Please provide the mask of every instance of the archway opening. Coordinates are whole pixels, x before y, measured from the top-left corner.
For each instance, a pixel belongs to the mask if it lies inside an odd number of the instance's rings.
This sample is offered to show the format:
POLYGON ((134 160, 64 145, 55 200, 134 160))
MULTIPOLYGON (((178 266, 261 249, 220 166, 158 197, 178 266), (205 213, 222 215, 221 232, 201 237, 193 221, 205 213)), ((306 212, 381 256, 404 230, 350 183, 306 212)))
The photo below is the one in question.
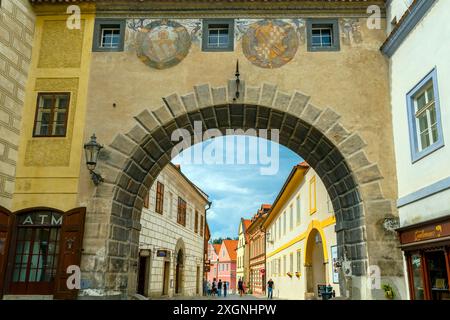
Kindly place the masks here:
POLYGON ((184 256, 183 251, 183 250, 179 249, 177 253, 176 265, 175 272, 175 294, 181 294, 183 289, 182 287, 183 281, 184 256))
POLYGON ((317 229, 313 229, 310 233, 307 242, 306 253, 305 266, 307 285, 307 290, 305 294, 305 298, 318 298, 318 286, 328 285, 329 283, 325 266, 327 262, 324 251, 324 247, 323 240, 321 235, 317 229))
MULTIPOLYGON (((385 201, 377 180, 382 179, 379 169, 368 160, 364 151, 365 143, 358 134, 347 131, 339 122, 339 116, 331 109, 321 110, 308 103, 310 98, 298 92, 288 99, 285 94, 281 94, 278 100, 276 90, 270 93, 271 98, 263 98, 268 87, 265 84, 260 96, 261 104, 219 104, 213 105, 210 97, 203 100, 205 93, 196 87, 196 93, 188 95, 194 102, 186 98, 181 99, 176 95, 164 99, 166 105, 155 111, 145 110, 136 117, 137 124, 128 134, 118 134, 103 156, 105 163, 102 168, 112 174, 104 180, 113 191, 110 223, 113 231, 107 241, 108 245, 125 239, 129 249, 125 255, 107 251, 107 256, 111 259, 127 259, 129 266, 134 264, 137 256, 140 227, 139 222, 145 196, 162 169, 170 162, 172 152, 179 141, 174 141, 172 135, 177 130, 186 130, 194 143, 198 124, 202 130, 215 129, 223 133, 228 129, 278 130, 279 143, 301 156, 317 173, 323 182, 330 197, 336 220, 337 250, 337 259, 342 262, 347 260, 349 269, 345 271, 353 279, 361 279, 349 284, 362 288, 368 265, 368 243, 366 233, 366 205, 371 205, 370 210, 373 214, 369 216, 372 221, 392 214, 389 201, 385 201), (375 184, 376 202, 364 201, 359 185, 371 182, 375 184), (114 232, 119 232, 121 236, 117 237, 114 232)), ((108 271, 111 275, 106 281, 105 287, 112 290, 135 291, 127 283, 116 279, 125 275, 123 270, 112 265, 108 271)), ((390 243, 395 241, 395 236, 387 233, 375 225, 372 229, 374 238, 378 234, 383 236, 383 242, 390 243)), ((374 259, 376 264, 378 260, 399 262, 401 258, 395 252, 390 256, 375 252, 374 259)), ((351 288, 345 288, 348 277, 340 277, 340 284, 343 292, 351 292, 351 288)), ((397 267, 391 273, 396 275, 399 271, 397 267)), ((133 267, 126 274, 133 275, 133 267)))

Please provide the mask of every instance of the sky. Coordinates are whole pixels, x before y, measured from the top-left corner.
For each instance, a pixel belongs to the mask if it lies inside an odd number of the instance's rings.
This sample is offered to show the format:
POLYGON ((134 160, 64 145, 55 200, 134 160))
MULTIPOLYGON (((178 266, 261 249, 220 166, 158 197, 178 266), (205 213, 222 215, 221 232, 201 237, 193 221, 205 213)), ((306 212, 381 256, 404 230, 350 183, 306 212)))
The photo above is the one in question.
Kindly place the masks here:
POLYGON ((187 177, 207 194, 212 202, 211 209, 207 211, 207 220, 212 234, 211 239, 230 237, 234 238, 238 236, 238 228, 241 217, 251 218, 263 203, 272 204, 281 189, 293 166, 303 161, 300 157, 289 149, 278 144, 261 138, 247 137, 245 142, 237 143, 243 137, 226 136, 212 139, 185 150, 173 158, 172 162, 181 165, 181 170, 187 177), (242 160, 245 154, 245 161, 238 164, 238 155, 242 160), (235 142, 234 147, 230 144, 231 140, 235 142), (252 161, 249 159, 255 159, 255 154, 258 161, 252 161))

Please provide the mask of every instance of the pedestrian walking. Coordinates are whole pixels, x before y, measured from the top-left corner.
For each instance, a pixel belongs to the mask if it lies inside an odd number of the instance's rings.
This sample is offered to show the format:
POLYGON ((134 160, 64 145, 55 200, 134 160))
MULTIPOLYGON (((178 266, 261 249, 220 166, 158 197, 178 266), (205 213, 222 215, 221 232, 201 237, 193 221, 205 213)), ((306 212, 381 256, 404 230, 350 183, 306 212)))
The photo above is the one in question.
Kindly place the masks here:
POLYGON ((238 291, 241 298, 244 292, 244 290, 242 278, 239 278, 238 285, 238 291))
POLYGON ((210 296, 211 296, 212 291, 211 288, 211 283, 208 279, 207 286, 207 295, 210 296))
POLYGON ((223 284, 221 279, 220 278, 217 286, 218 290, 218 295, 220 298, 222 291, 222 286, 223 284))
POLYGON ((212 284, 212 289, 211 293, 212 291, 212 296, 215 296, 216 292, 217 285, 216 280, 216 278, 214 278, 212 284))
POLYGON ((274 281, 270 278, 267 284, 268 290, 268 299, 272 299, 273 297, 273 291, 274 285, 274 281))
POLYGON ((227 295, 227 284, 226 280, 223 284, 224 295, 225 299, 227 295))

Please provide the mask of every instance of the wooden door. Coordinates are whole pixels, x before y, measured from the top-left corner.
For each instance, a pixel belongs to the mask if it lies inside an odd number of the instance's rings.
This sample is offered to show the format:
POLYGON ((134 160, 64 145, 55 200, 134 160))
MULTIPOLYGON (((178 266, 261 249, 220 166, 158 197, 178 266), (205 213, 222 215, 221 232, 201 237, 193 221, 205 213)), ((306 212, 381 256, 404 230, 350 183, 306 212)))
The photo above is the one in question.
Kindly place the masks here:
POLYGON ((165 261, 164 264, 164 272, 163 277, 164 275, 163 282, 163 290, 162 295, 168 295, 169 289, 170 271, 170 263, 169 261, 165 261))
POLYGON ((69 289, 67 285, 67 281, 70 275, 67 271, 68 266, 80 266, 81 261, 82 247, 84 231, 84 226, 86 210, 85 208, 79 208, 69 211, 64 215, 63 224, 61 229, 59 263, 55 281, 55 286, 54 299, 77 299, 78 289, 69 289))
POLYGON ((6 279, 8 258, 9 250, 11 239, 12 232, 14 221, 15 216, 10 212, 6 209, 0 206, 0 300, 2 297, 6 279))
POLYGON ((145 295, 146 287, 147 271, 147 267, 148 257, 139 256, 139 265, 138 278, 137 293, 144 296, 145 295))

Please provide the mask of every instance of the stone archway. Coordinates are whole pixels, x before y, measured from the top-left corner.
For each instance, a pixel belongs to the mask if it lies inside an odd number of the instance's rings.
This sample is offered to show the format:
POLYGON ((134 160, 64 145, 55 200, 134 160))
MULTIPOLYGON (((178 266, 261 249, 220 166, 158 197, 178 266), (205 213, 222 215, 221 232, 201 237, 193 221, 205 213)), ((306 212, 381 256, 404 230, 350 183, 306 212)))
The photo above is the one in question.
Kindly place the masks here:
POLYGON ((327 272, 325 263, 328 263, 326 249, 326 240, 322 232, 315 228, 312 228, 306 239, 305 250, 305 286, 306 290, 305 295, 311 295, 317 298, 316 289, 318 284, 328 284, 327 277, 327 272))
POLYGON ((250 87, 241 82, 239 99, 234 100, 235 82, 230 80, 227 86, 212 89, 208 84, 195 86, 193 92, 180 96, 176 93, 163 98, 164 104, 158 109, 145 109, 135 117, 135 126, 128 132, 118 134, 113 141, 104 151, 100 160, 99 169, 106 181, 98 187, 88 209, 91 214, 104 214, 109 217, 110 229, 103 257, 90 259, 89 264, 95 267, 85 267, 84 271, 91 274, 93 285, 106 288, 105 292, 134 292, 133 281, 128 281, 135 274, 140 227, 140 216, 144 197, 161 170, 170 160, 171 151, 174 146, 170 136, 175 129, 183 128, 192 133, 194 121, 201 121, 205 129, 215 129, 224 130, 229 128, 280 129, 280 143, 303 157, 317 173, 325 184, 336 214, 336 227, 339 258, 349 266, 342 278, 341 292, 347 293, 353 298, 371 298, 372 292, 366 288, 368 265, 378 265, 385 279, 403 277, 401 252, 395 248, 396 234, 383 228, 383 222, 388 218, 395 218, 396 214, 392 209, 391 200, 385 199, 380 182, 383 178, 377 164, 370 161, 365 152, 366 143, 358 133, 347 130, 340 122, 341 116, 331 108, 322 109, 310 103, 310 97, 298 91, 290 94, 278 90, 276 85, 264 83, 259 87, 250 87), (91 262, 102 258, 102 263, 91 262), (116 250, 122 246, 126 250, 116 250))
POLYGON ((173 257, 174 265, 174 295, 181 295, 184 290, 184 273, 186 253, 184 242, 180 237, 177 242, 174 252, 174 259, 173 257))

